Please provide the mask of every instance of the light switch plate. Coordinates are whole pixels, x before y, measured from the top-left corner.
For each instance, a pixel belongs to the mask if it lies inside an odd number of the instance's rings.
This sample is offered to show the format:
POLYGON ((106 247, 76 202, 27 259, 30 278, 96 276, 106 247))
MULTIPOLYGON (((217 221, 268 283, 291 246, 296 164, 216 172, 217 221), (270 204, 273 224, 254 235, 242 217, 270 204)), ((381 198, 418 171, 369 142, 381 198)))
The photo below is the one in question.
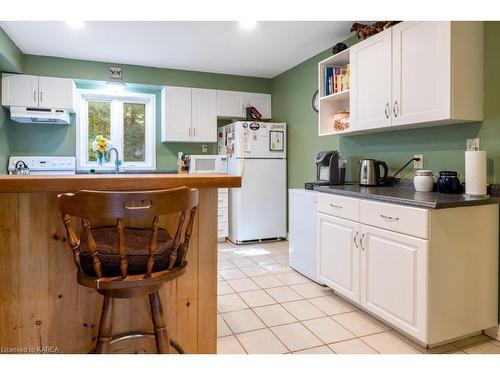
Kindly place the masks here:
POLYGON ((415 153, 414 158, 420 158, 420 160, 418 161, 414 161, 414 166, 413 164, 414 169, 423 169, 424 167, 424 158, 423 154, 416 154, 415 153))
POLYGON ((202 151, 203 153, 207 153, 207 146, 208 145, 204 144, 202 146, 202 151))

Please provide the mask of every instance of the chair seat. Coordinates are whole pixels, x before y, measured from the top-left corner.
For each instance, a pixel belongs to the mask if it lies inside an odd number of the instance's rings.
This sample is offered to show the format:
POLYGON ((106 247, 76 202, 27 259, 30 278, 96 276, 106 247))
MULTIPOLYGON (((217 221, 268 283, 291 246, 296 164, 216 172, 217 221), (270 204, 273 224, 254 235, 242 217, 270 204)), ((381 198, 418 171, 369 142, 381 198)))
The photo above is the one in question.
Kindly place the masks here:
MULTIPOLYGON (((91 229, 96 246, 104 277, 109 277, 120 276, 120 256, 117 251, 118 245, 118 233, 115 226, 105 226, 101 227, 95 227, 91 229)), ((128 265, 128 275, 146 274, 146 267, 149 256, 149 245, 151 237, 151 229, 125 228, 125 243, 128 265)), ((159 228, 157 235, 157 247, 155 253, 155 260, 153 272, 155 272, 167 269, 169 256, 174 247, 173 240, 166 230, 159 228)), ((85 274, 91 276, 96 276, 93 266, 92 258, 89 249, 87 236, 84 233, 81 238, 80 247, 80 261, 85 274)))

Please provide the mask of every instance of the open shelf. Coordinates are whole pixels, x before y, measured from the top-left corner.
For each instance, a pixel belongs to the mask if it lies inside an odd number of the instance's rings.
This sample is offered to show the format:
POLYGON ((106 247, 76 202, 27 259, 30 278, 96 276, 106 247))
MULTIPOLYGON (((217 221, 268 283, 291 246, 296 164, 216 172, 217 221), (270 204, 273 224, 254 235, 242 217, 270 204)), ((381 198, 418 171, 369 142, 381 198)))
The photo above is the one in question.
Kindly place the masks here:
POLYGON ((346 67, 350 62, 350 49, 347 49, 339 53, 321 61, 318 65, 318 87, 320 96, 319 105, 319 122, 318 130, 319 136, 323 136, 337 134, 342 134, 350 132, 349 128, 342 131, 336 131, 333 127, 334 122, 333 117, 335 113, 342 111, 350 112, 350 89, 345 90, 325 96, 325 67, 346 67))
POLYGON ((320 98, 320 101, 330 101, 328 102, 342 101, 349 100, 349 94, 350 90, 348 88, 347 90, 343 90, 343 91, 328 95, 320 98))

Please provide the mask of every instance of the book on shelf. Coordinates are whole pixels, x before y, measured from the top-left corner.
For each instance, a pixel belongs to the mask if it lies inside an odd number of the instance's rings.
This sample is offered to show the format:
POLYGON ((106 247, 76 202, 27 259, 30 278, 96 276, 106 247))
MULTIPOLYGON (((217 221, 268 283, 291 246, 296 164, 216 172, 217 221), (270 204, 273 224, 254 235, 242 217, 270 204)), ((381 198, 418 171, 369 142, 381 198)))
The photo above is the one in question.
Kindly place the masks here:
POLYGON ((324 81, 324 96, 326 96, 344 91, 350 88, 350 66, 348 63, 346 67, 325 66, 324 81))

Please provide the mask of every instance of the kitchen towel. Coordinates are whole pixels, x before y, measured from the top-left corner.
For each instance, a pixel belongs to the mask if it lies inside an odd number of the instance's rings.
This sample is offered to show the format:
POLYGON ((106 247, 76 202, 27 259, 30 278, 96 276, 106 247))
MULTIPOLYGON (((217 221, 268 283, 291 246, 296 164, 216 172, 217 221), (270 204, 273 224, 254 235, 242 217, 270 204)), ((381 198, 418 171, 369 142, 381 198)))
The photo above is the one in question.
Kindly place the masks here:
POLYGON ((465 193, 469 195, 480 196, 487 194, 487 166, 486 151, 465 151, 465 193))

